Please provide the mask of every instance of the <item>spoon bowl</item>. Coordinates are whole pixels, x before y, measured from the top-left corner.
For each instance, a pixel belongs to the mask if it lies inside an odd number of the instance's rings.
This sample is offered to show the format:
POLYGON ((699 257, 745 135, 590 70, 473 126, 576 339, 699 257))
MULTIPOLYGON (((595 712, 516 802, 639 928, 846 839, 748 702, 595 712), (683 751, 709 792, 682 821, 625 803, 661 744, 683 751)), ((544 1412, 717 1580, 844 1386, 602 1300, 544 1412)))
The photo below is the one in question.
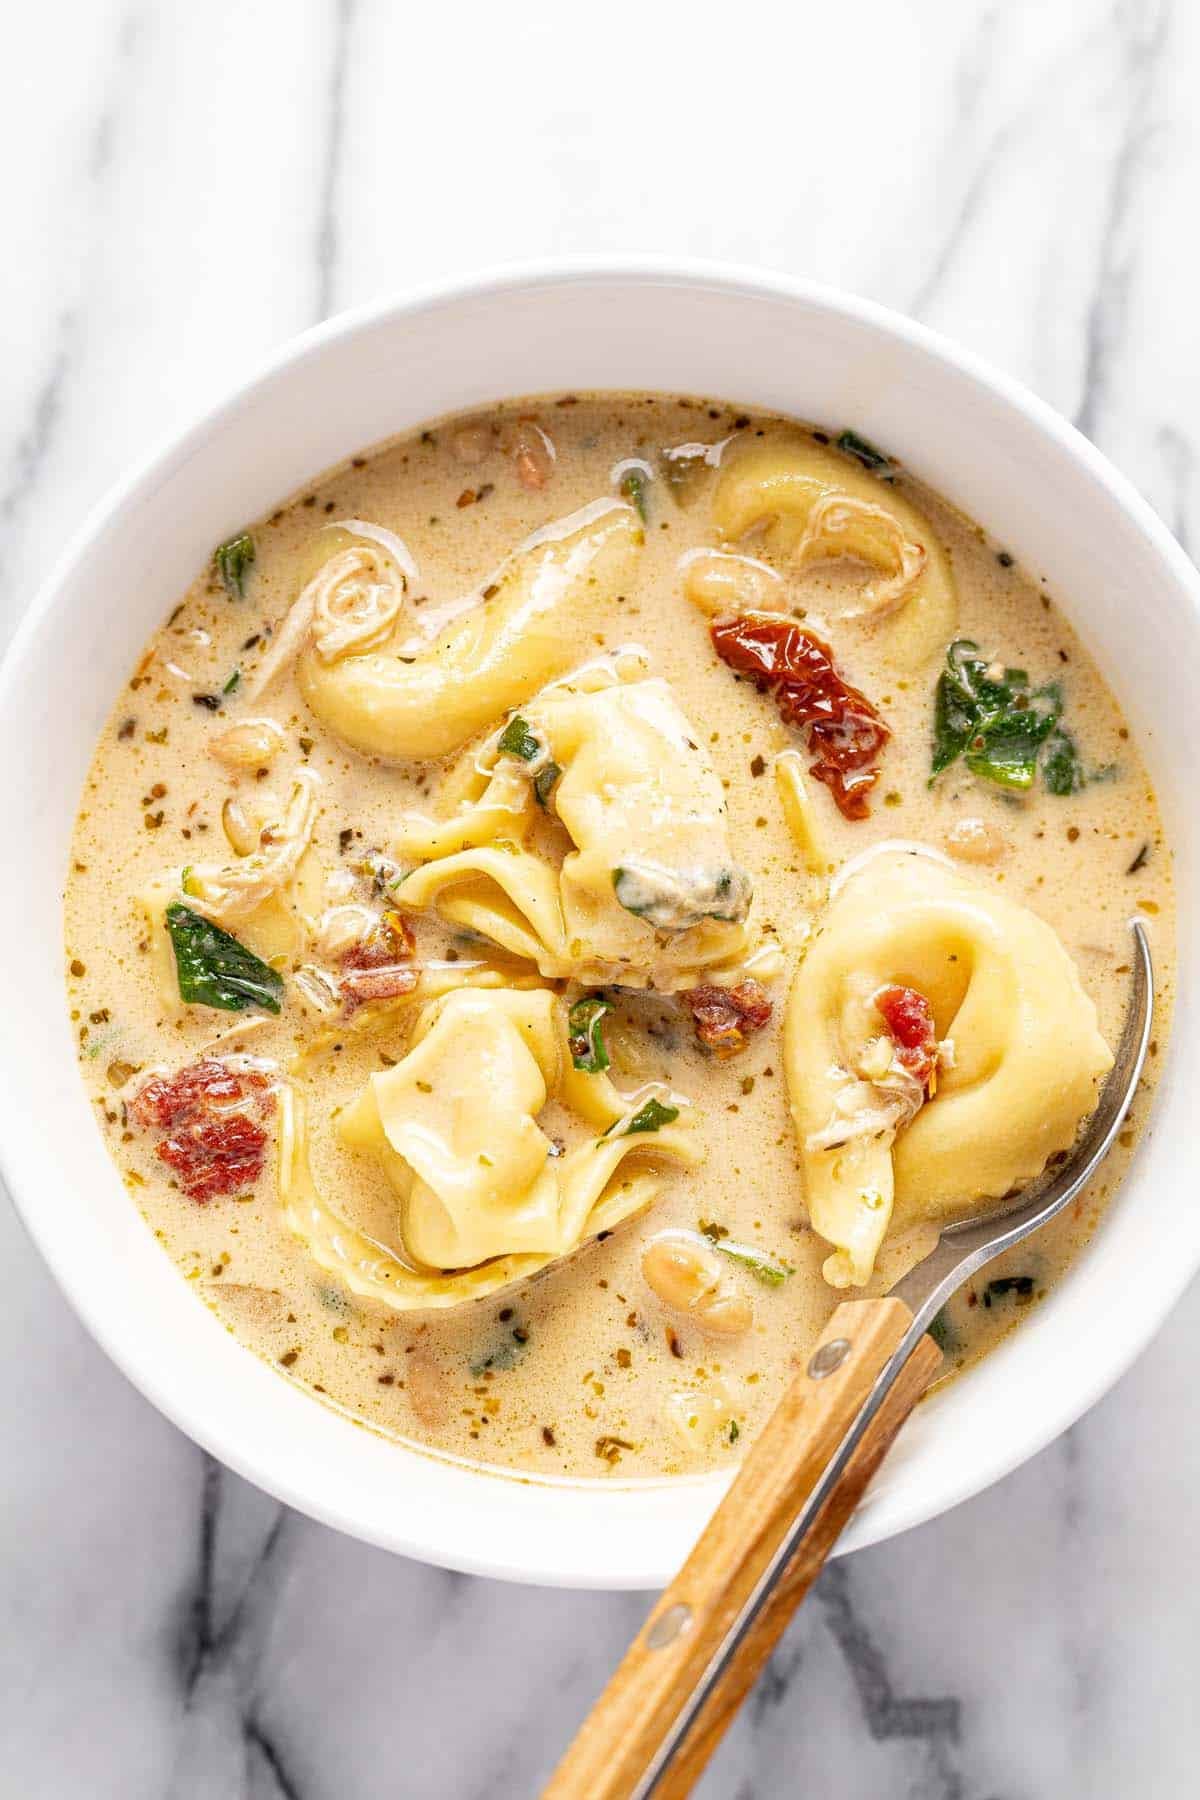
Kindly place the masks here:
POLYGON ((1132 1103, 1147 1055, 1153 1016, 1154 974, 1146 931, 1135 919, 1131 997, 1112 1069, 1076 1146, 1057 1167, 987 1212, 945 1227, 935 1247, 880 1300, 839 1305, 801 1375, 792 1383, 693 1552, 652 1613, 547 1788, 545 1800, 637 1800, 688 1794, 813 1581, 888 1447, 942 1362, 927 1328, 952 1294, 991 1260, 1029 1237, 1073 1201, 1108 1153, 1132 1103))

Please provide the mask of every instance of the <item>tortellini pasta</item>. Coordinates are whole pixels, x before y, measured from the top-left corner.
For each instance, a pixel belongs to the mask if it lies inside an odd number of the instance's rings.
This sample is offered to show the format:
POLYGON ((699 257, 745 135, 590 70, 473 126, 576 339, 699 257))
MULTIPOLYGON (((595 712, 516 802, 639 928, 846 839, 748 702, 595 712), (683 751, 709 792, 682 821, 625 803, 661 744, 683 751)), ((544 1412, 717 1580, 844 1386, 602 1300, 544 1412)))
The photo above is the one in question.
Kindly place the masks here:
POLYGON ((285 1219, 321 1266, 340 1275, 354 1291, 400 1310, 454 1306, 525 1278, 652 1203, 662 1178, 647 1162, 694 1165, 701 1155, 689 1126, 659 1100, 661 1124, 647 1128, 642 1094, 622 1097, 606 1075, 583 1074, 574 1068, 568 1051, 564 1003, 550 992, 462 988, 427 1005, 418 1017, 408 1053, 396 1066, 372 1076, 358 1098, 338 1116, 338 1131, 345 1145, 376 1158, 397 1200, 400 1256, 344 1221, 320 1198, 309 1171, 300 1098, 289 1089, 283 1109, 279 1177, 285 1219), (585 1136, 566 1150, 543 1130, 537 1119, 550 1100, 585 1128, 585 1136))
POLYGON ((1112 1059, 1073 963, 1053 930, 1033 913, 996 892, 974 885, 933 852, 884 846, 851 871, 833 895, 794 979, 785 1020, 785 1065, 811 1223, 834 1247, 824 1274, 835 1287, 867 1282, 889 1222, 951 1221, 1037 1177, 1053 1154, 1069 1148, 1112 1059), (876 999, 896 982, 924 997, 942 1043, 935 1091, 928 1100, 896 1056, 876 999))
POLYGON ((320 645, 310 640, 300 657, 299 672, 301 690, 317 717, 346 743, 363 753, 398 759, 436 757, 455 750, 509 708, 521 702, 565 666, 571 656, 569 622, 596 598, 596 585, 616 589, 625 578, 642 537, 641 521, 633 507, 606 499, 536 533, 511 556, 494 578, 489 596, 450 623, 432 642, 401 655, 396 647, 346 644, 347 653, 323 656, 320 645))
POLYGON ((312 549, 322 558, 274 635, 246 690, 253 697, 259 697, 308 644, 321 661, 332 662, 346 655, 376 648, 391 637, 405 599, 418 578, 418 569, 406 545, 394 533, 363 520, 348 519, 324 527, 312 549))
POLYGON ((622 679, 619 665, 604 661, 541 693, 451 780, 440 820, 411 816, 401 823, 395 850, 401 860, 428 859, 401 883, 395 895, 400 906, 435 909, 445 918, 532 962, 545 977, 675 990, 691 985, 702 971, 744 962, 753 940, 748 921, 752 882, 730 851, 723 788, 697 735, 662 678, 622 679))
POLYGON ((943 650, 956 629, 957 603, 950 563, 928 520, 904 496, 843 455, 796 434, 783 432, 735 441, 723 458, 713 501, 713 520, 723 538, 735 542, 759 527, 766 550, 797 567, 848 558, 872 571, 848 617, 860 616, 875 626, 889 659, 902 668, 916 668, 943 650))

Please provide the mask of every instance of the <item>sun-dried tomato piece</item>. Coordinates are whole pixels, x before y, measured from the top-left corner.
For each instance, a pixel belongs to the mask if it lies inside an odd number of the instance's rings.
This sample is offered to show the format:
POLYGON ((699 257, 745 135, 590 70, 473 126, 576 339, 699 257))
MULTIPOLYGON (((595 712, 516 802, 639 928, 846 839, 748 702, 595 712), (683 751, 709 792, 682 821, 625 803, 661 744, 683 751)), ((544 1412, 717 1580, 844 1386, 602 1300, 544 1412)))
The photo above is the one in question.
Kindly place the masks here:
POLYGON ((355 945, 342 957, 339 985, 347 1017, 367 1002, 393 998, 412 992, 419 980, 419 971, 406 961, 415 951, 415 938, 402 913, 392 910, 382 915, 378 929, 365 941, 355 945))
POLYGON ((722 1060, 731 1057, 744 1049, 748 1036, 764 1027, 772 1015, 772 1003, 762 986, 751 977, 732 987, 705 985, 683 993, 681 998, 694 1016, 696 1037, 722 1060))
POLYGON ((166 1129, 202 1113, 242 1109, 249 1098, 266 1101, 268 1111, 274 1102, 269 1079, 261 1071, 236 1069, 215 1058, 208 1058, 183 1068, 174 1075, 152 1077, 129 1103, 128 1112, 135 1123, 144 1128, 155 1126, 166 1129))
POLYGON ((234 1113, 225 1118, 196 1119, 172 1135, 158 1147, 157 1155, 178 1175, 183 1192, 200 1203, 216 1196, 245 1190, 256 1182, 263 1168, 267 1135, 262 1125, 244 1114, 234 1113))
POLYGON ((872 703, 837 672, 829 646, 794 621, 778 614, 748 614, 714 621, 709 631, 717 654, 734 670, 751 676, 761 690, 772 692, 784 722, 805 731, 809 749, 816 757, 809 771, 829 788, 842 814, 853 821, 867 817, 869 795, 879 777, 878 760, 892 733, 872 703))
POLYGON ((244 1191, 261 1176, 268 1136, 261 1122, 274 1110, 275 1096, 268 1078, 259 1070, 235 1068, 212 1057, 182 1069, 173 1076, 152 1078, 128 1105, 128 1116, 136 1126, 170 1133, 157 1147, 157 1154, 177 1176, 186 1196, 203 1203, 216 1195, 244 1191))
POLYGON ((398 997, 414 991, 419 978, 419 970, 397 963, 370 968, 352 968, 343 972, 339 984, 347 1017, 363 1005, 371 1002, 398 997))
POLYGON ((874 996, 874 1004, 882 1016, 896 1047, 896 1058, 922 1086, 927 1098, 931 1098, 936 1089, 939 1052, 933 1013, 928 999, 917 990, 907 986, 891 985, 883 988, 874 996))

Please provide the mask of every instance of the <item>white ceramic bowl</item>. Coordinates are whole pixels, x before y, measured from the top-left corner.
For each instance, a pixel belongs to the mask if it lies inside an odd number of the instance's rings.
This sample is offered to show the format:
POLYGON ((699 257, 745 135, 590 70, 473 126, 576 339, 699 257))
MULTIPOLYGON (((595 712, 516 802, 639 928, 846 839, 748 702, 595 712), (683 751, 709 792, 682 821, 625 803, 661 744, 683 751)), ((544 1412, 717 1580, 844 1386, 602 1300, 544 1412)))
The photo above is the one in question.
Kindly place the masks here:
POLYGON ((1090 1247, 1055 1293, 982 1366, 919 1409, 843 1541, 860 1546, 927 1519, 1005 1474, 1066 1427, 1111 1384, 1149 1338, 1200 1261, 1200 1221, 1188 1151, 1200 1050, 1190 974, 1197 967, 1195 885, 1200 838, 1190 737, 1161 723, 1190 717, 1192 676, 1200 663, 1200 585, 1195 570, 1147 506, 1087 442, 1032 395, 916 325, 855 298, 749 271, 645 263, 522 269, 432 290, 341 318, 300 338, 120 486, 83 526, 17 636, 0 676, 0 839, 8 848, 0 903, 7 1018, 0 1055, 0 1166, 31 1233, 81 1318, 121 1368, 179 1426, 236 1470, 301 1510, 360 1537, 450 1567, 536 1582, 623 1587, 661 1585, 678 1565, 724 1489, 722 1478, 576 1485, 487 1477, 385 1441, 317 1403, 240 1347, 184 1285, 131 1204, 100 1139, 78 1076, 63 995, 61 890, 74 811, 94 740, 142 644, 221 539, 348 454, 437 415, 510 396, 566 389, 657 389, 709 395, 856 429, 887 446, 1039 572, 1086 637, 1140 737, 1163 801, 1180 880, 1180 996, 1169 1066, 1133 1172, 1090 1247))

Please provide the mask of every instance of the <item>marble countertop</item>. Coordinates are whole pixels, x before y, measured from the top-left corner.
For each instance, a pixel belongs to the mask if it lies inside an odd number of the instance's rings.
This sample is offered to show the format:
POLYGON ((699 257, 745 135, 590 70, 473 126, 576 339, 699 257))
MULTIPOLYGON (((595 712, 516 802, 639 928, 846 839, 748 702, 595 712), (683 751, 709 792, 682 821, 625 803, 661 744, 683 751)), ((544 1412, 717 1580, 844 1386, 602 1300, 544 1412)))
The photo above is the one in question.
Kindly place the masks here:
MULTIPOLYGON (((1200 174, 1200 8, 1151 0, 862 0, 854 8, 768 5, 607 8, 528 0, 523 7, 399 7, 380 0, 44 1, 9 12, 1 132, 6 193, 0 384, 0 631, 5 638, 70 530, 125 466, 293 331, 396 286, 500 260, 563 251, 664 251, 746 259, 855 288, 947 331, 1026 381, 1081 426, 1139 485, 1185 543, 1200 524, 1196 455, 1200 384, 1190 266, 1200 174)), ((508 1800, 533 1794, 645 1613, 646 1596, 512 1589, 390 1558, 292 1514, 216 1466, 134 1393, 87 1339, 3 1204, 0 1423, 0 1788, 13 1796, 282 1800, 508 1800)), ((1004 1483, 935 1523, 828 1569, 705 1778, 703 1794, 748 1800, 810 1792, 843 1800, 1114 1800, 1194 1794, 1200 1731, 1194 1688, 1200 1629, 1200 1411, 1193 1402, 1200 1298, 1194 1289, 1132 1372, 1080 1425, 1004 1483)))

